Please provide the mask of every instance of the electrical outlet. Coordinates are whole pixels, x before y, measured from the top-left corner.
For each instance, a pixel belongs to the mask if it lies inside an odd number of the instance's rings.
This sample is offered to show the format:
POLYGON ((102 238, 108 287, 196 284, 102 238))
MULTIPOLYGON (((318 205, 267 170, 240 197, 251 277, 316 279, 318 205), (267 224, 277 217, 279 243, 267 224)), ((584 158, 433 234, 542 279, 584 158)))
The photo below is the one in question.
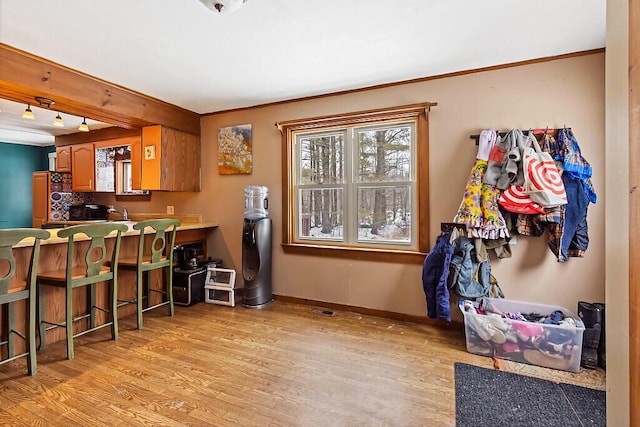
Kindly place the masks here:
POLYGON ((174 206, 168 206, 170 205, 166 206, 166 213, 170 215, 173 215, 174 213, 174 206))

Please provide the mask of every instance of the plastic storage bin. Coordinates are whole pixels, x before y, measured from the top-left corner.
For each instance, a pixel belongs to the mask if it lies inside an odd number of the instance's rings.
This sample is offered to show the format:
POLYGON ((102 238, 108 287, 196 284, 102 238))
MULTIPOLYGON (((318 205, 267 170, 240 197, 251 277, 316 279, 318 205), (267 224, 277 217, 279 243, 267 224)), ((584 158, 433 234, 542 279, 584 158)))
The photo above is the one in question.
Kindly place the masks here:
POLYGON ((474 310, 465 310, 465 301, 460 301, 459 306, 464 318, 467 351, 471 353, 572 372, 579 372, 584 329, 584 325, 581 319, 564 307, 530 303, 494 298, 484 298, 483 303, 489 308, 486 315, 478 313, 474 310), (558 325, 554 324, 511 319, 496 313, 516 313, 529 314, 533 313, 546 317, 557 311, 560 311, 567 320, 558 325))
POLYGON ((220 268, 209 266, 207 269, 207 273, 205 281, 205 302, 208 303, 223 305, 234 307, 235 305, 235 282, 236 274, 235 270, 220 268))

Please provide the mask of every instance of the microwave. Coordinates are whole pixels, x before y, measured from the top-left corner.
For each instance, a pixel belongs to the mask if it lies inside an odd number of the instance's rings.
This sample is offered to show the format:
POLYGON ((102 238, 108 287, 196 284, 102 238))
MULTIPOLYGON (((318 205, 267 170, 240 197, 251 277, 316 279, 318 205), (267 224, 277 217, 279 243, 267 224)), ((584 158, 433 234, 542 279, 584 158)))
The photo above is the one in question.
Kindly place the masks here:
POLYGON ((73 205, 69 207, 69 220, 72 221, 97 220, 106 220, 108 212, 107 211, 107 206, 103 205, 95 204, 82 204, 78 205, 73 205))

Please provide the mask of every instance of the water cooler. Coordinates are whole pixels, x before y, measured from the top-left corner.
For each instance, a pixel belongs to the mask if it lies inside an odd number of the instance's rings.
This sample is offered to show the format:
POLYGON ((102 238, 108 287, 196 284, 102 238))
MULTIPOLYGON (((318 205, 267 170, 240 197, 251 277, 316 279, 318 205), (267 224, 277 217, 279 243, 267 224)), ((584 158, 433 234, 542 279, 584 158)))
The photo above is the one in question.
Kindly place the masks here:
POLYGON ((266 186, 247 186, 245 190, 245 206, 242 241, 242 274, 244 281, 244 293, 242 305, 248 308, 261 308, 269 304, 272 300, 272 225, 271 220, 268 216, 268 191, 266 186))

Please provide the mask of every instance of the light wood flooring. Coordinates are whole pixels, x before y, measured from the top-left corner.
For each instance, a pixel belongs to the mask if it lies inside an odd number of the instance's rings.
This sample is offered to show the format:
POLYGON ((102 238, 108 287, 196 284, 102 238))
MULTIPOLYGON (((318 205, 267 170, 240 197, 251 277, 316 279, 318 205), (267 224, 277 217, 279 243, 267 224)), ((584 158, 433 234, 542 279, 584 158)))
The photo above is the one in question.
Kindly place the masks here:
POLYGON ((136 331, 134 315, 121 319, 119 341, 110 341, 108 327, 75 339, 75 360, 66 361, 64 342, 53 343, 38 353, 38 373, 31 377, 26 374, 25 358, 0 366, 0 425, 85 426, 185 425, 254 426, 455 426, 454 362, 458 361, 492 368, 492 359, 466 353, 464 331, 439 329, 430 326, 340 311, 329 317, 310 306, 276 301, 265 309, 232 308, 201 303, 191 307, 176 307, 175 318, 168 317, 164 308, 145 313, 145 330, 136 331))

